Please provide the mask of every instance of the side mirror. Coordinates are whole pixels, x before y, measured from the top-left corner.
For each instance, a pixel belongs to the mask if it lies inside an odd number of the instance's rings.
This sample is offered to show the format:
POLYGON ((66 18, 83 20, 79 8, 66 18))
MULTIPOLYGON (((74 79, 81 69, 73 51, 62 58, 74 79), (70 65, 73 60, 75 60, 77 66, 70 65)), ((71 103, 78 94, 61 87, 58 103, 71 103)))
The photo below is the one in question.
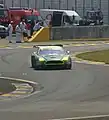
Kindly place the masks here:
POLYGON ((70 54, 70 51, 67 51, 67 54, 70 54))

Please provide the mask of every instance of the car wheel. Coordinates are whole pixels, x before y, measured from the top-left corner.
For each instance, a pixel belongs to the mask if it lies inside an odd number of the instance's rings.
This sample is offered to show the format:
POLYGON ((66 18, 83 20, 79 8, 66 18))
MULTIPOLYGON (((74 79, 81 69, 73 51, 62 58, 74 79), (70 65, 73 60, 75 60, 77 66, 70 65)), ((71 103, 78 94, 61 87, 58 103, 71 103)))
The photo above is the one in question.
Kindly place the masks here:
POLYGON ((70 58, 70 64, 69 64, 65 67, 68 69, 72 69, 72 60, 70 58))
POLYGON ((35 70, 39 70, 40 69, 39 66, 36 65, 35 68, 35 70))
POLYGON ((33 68, 37 67, 35 66, 35 62, 34 57, 31 57, 31 64, 32 68, 33 68))
POLYGON ((6 37, 5 36, 1 36, 1 39, 5 39, 6 37))
POLYGON ((71 70, 72 68, 72 64, 70 64, 67 66, 68 67, 66 68, 71 70))

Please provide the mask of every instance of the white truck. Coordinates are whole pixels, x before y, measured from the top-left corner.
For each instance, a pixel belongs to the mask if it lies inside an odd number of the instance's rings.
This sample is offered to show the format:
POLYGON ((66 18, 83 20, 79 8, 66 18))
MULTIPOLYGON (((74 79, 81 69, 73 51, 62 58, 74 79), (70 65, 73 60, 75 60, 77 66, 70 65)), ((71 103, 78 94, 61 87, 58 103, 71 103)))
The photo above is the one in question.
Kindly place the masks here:
POLYGON ((79 25, 79 21, 82 19, 76 11, 67 10, 63 10, 51 9, 40 9, 40 14, 42 17, 45 22, 46 20, 46 22, 49 26, 50 21, 52 23, 52 27, 61 26, 66 26, 79 25))

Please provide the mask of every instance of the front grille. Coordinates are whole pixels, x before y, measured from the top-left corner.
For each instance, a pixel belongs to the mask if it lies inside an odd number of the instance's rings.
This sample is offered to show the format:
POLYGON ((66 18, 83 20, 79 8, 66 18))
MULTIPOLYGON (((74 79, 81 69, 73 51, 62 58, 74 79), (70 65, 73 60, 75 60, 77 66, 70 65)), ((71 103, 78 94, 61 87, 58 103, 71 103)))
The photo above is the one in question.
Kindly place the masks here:
POLYGON ((63 61, 47 61, 46 64, 63 64, 63 61))

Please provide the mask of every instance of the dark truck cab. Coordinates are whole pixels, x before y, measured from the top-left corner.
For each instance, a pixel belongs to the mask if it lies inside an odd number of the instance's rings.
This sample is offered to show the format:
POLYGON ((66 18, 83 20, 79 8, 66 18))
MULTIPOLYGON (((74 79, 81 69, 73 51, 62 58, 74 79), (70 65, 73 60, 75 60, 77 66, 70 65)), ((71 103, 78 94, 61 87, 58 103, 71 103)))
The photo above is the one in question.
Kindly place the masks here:
POLYGON ((85 14, 87 15, 80 21, 80 26, 84 26, 95 25, 103 25, 103 15, 101 11, 95 11, 91 10, 93 11, 89 11, 85 14))

